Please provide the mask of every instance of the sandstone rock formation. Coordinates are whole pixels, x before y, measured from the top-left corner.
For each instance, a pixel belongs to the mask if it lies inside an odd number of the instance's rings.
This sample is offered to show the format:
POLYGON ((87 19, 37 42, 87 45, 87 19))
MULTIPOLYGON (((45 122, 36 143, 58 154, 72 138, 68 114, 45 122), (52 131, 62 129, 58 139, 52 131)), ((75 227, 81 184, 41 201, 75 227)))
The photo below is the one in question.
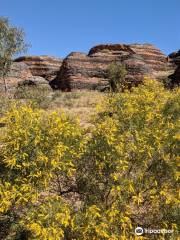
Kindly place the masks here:
POLYGON ((179 87, 180 83, 180 49, 179 51, 172 53, 168 56, 169 61, 174 64, 176 65, 176 69, 175 72, 171 75, 168 77, 171 79, 171 83, 174 87, 174 85, 178 85, 179 87))
MULTIPOLYGON (((8 84, 9 91, 13 91, 18 86, 26 85, 30 85, 43 86, 47 88, 50 88, 49 81, 53 80, 57 75, 59 71, 62 64, 62 59, 57 58, 48 56, 23 56, 16 59, 15 59, 10 72, 9 75, 6 80, 8 84)), ((4 88, 3 80, 1 78, 0 85, 0 90, 3 90, 4 88)))
POLYGON ((126 78, 135 84, 135 85, 142 81, 143 77, 146 75, 153 77, 158 78, 159 72, 162 72, 161 77, 168 74, 173 67, 171 63, 168 63, 167 58, 162 52, 150 44, 132 44, 128 45, 124 44, 108 44, 106 45, 99 45, 92 48, 87 55, 83 53, 74 52, 69 55, 65 58, 63 62, 60 70, 57 76, 50 84, 55 89, 60 89, 64 91, 70 91, 74 89, 94 89, 101 90, 107 87, 108 83, 107 74, 107 69, 108 65, 114 61, 122 62, 126 67, 128 73, 126 78))
MULTIPOLYGON (((137 85, 142 82, 144 76, 149 76, 156 79, 162 80, 167 79, 169 75, 173 84, 179 84, 180 68, 180 51, 172 54, 167 58, 159 49, 150 44, 105 44, 103 45, 98 45, 90 49, 88 54, 77 52, 73 52, 67 56, 64 60, 58 58, 47 56, 25 56, 15 59, 10 73, 7 80, 9 86, 12 90, 16 86, 28 85, 45 86, 48 88, 59 89, 63 91, 72 91, 77 89, 104 90, 108 87, 108 83, 107 68, 109 64, 115 61, 121 63, 125 66, 128 73, 125 79, 133 85, 137 85)), ((3 89, 3 83, 0 83, 0 89, 3 89)))
POLYGON ((21 87, 38 87, 40 89, 52 90, 48 82, 45 78, 38 76, 34 76, 30 77, 25 80, 18 83, 18 88, 21 87))
POLYGON ((62 64, 62 59, 54 57, 48 56, 23 56, 16 59, 15 58, 15 62, 22 62, 26 64, 29 68, 33 76, 39 76, 43 77, 47 80, 50 81, 54 79, 59 71, 62 64))
POLYGON ((92 58, 83 53, 73 52, 64 59, 62 66, 55 80, 51 82, 51 86, 56 89, 60 89, 64 91, 70 91, 73 89, 95 89, 99 86, 108 84, 107 83, 105 77, 106 72, 105 74, 104 64, 100 60, 99 62, 94 58, 92 58))
MULTIPOLYGON (((17 63, 15 61, 12 65, 11 70, 9 73, 7 78, 6 79, 8 90, 11 91, 15 90, 19 83, 25 81, 27 79, 31 78, 32 76, 31 72, 26 64, 22 62, 21 63, 17 63)), ((0 80, 0 91, 4 91, 4 85, 2 77, 0 80)))

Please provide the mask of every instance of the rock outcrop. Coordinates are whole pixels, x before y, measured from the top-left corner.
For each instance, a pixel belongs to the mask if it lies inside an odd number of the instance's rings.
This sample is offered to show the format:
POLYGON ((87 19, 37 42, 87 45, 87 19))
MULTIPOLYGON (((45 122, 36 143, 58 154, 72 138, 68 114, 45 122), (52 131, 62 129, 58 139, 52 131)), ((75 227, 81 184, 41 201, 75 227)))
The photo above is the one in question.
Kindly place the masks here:
MULTIPOLYGON (((29 70, 28 66, 24 63, 23 62, 19 63, 14 62, 11 67, 11 69, 6 79, 7 85, 8 90, 11 91, 15 90, 19 83, 20 83, 32 77, 31 71, 29 70)), ((4 79, 0 78, 0 91, 4 91, 4 85, 3 80, 4 79)))
POLYGON ((167 57, 159 50, 150 44, 132 44, 128 45, 124 44, 109 44, 105 45, 99 45, 92 48, 87 55, 83 53, 75 52, 72 53, 65 58, 63 62, 60 70, 56 78, 51 82, 51 86, 55 89, 60 89, 64 91, 70 91, 74 89, 91 89, 102 90, 106 88, 108 84, 107 73, 107 69, 108 65, 114 61, 122 63, 126 68, 128 72, 126 78, 135 84, 135 85, 141 82, 144 76, 147 75, 153 77, 158 78, 159 72, 162 72, 161 77, 163 76, 172 69, 172 64, 167 61, 167 57))
MULTIPOLYGON (((23 56, 14 60, 13 64, 12 65, 11 70, 6 80, 8 87, 9 91, 14 91, 16 87, 27 85, 31 86, 34 85, 38 86, 42 86, 46 88, 50 88, 49 82, 56 78, 57 74, 59 71, 62 64, 62 59, 48 56, 23 56)), ((4 84, 2 79, 0 79, 0 90, 4 90, 4 84)))
POLYGON ((25 80, 18 83, 18 88, 21 87, 38 87, 40 89, 48 90, 52 90, 47 80, 42 77, 38 76, 33 76, 31 77, 30 77, 25 80))
POLYGON ((64 59, 62 66, 55 80, 51 82, 51 86, 55 89, 60 89, 64 91, 70 91, 73 89, 95 89, 103 85, 107 84, 106 78, 106 74, 104 66, 108 65, 102 62, 106 60, 100 60, 99 62, 96 58, 92 58, 83 53, 73 52, 64 59))
MULTIPOLYGON (((108 66, 113 62, 122 63, 126 68, 127 72, 126 79, 130 85, 137 85, 142 82, 144 76, 149 76, 156 79, 162 80, 167 79, 169 75, 172 83, 173 84, 179 84, 180 74, 180 51, 172 54, 167 57, 157 48, 150 44, 106 44, 102 45, 98 45, 90 49, 88 54, 77 52, 73 52, 67 56, 64 60, 58 58, 47 56, 25 56, 15 59, 10 73, 7 80, 10 88, 26 85, 31 86, 44 86, 48 88, 58 89, 64 91, 72 91, 78 89, 98 90, 103 91, 109 86, 107 70, 108 66)), ((3 87, 3 81, 0 85, 1 90, 3 87)))
POLYGON ((39 76, 44 78, 49 81, 53 80, 56 76, 59 71, 62 64, 62 59, 54 57, 48 56, 23 56, 16 59, 15 58, 15 62, 21 62, 26 64, 29 68, 33 76, 39 76))
POLYGON ((172 63, 176 66, 175 72, 171 75, 169 77, 171 81, 171 85, 174 86, 179 86, 180 84, 180 49, 179 51, 171 53, 168 57, 169 61, 172 63))

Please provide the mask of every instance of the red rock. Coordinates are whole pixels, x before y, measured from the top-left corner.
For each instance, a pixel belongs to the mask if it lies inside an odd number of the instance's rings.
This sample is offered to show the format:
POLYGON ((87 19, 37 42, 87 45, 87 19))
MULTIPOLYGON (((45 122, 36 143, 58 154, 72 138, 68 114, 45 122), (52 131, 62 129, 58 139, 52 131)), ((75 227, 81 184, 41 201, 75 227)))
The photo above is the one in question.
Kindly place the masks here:
POLYGON ((15 62, 22 62, 27 64, 33 76, 40 76, 45 78, 46 80, 50 81, 56 76, 59 71, 62 64, 62 59, 54 57, 48 56, 23 56, 16 59, 15 58, 15 62))
MULTIPOLYGON (((180 76, 179 69, 179 52, 171 54, 168 58, 157 48, 150 44, 106 44, 100 45, 91 48, 88 54, 76 52, 73 52, 67 56, 64 60, 58 58, 46 56, 26 56, 15 59, 10 76, 8 78, 9 86, 13 86, 32 83, 36 85, 43 84, 47 86, 48 84, 54 89, 59 89, 63 91, 70 91, 80 89, 102 90, 108 87, 107 67, 114 61, 122 63, 126 68, 128 73, 126 77, 127 81, 134 85, 137 85, 142 82, 144 76, 149 76, 158 79, 163 79, 174 72, 175 66, 178 66, 174 74, 171 76, 172 82, 177 82, 180 76)), ((3 83, 0 86, 2 88, 3 83)))
POLYGON ((101 44, 103 45, 98 45, 90 49, 89 53, 89 57, 90 56, 99 52, 101 52, 105 50, 116 52, 119 51, 123 51, 131 53, 134 53, 132 49, 131 49, 129 45, 123 44, 101 44))
POLYGON ((128 71, 127 80, 129 80, 136 85, 142 81, 143 77, 147 75, 158 79, 159 70, 162 72, 161 77, 165 76, 168 71, 172 69, 172 64, 167 62, 167 57, 159 50, 150 44, 132 44, 128 45, 124 44, 108 44, 106 45, 99 45, 92 48, 87 55, 83 53, 74 52, 69 55, 65 58, 63 62, 60 70, 56 78, 51 82, 51 86, 56 89, 60 89, 64 91, 70 91, 74 89, 95 89, 99 90, 107 87, 108 83, 107 74, 107 69, 108 65, 114 61, 117 61, 123 63, 128 71))

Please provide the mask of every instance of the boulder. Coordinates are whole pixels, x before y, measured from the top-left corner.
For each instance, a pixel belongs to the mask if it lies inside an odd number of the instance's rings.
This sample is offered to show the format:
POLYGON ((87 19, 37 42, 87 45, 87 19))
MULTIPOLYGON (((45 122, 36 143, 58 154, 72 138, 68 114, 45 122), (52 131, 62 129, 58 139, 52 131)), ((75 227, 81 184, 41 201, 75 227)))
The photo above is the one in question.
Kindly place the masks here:
POLYGON ((37 76, 33 76, 25 80, 18 83, 18 88, 21 87, 36 87, 40 89, 52 90, 47 80, 42 77, 37 76))

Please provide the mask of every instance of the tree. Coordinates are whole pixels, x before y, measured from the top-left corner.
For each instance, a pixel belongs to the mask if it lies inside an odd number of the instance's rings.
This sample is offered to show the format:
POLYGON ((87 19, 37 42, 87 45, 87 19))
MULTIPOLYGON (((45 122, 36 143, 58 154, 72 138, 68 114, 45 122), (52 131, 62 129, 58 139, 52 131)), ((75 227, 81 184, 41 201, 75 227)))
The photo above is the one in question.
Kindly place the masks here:
POLYGON ((116 62, 113 62, 108 66, 107 73, 109 81, 110 86, 110 90, 114 92, 123 91, 126 87, 127 89, 128 83, 126 78, 125 80, 126 74, 127 76, 127 71, 124 65, 120 63, 116 62))
POLYGON ((15 55, 20 53, 26 51, 26 50, 28 46, 24 41, 24 37, 25 35, 23 30, 21 29, 11 25, 8 19, 9 18, 0 17, 0 75, 3 79, 5 92, 7 92, 8 88, 6 80, 6 78, 11 68, 12 62, 13 62, 13 58, 15 55))

